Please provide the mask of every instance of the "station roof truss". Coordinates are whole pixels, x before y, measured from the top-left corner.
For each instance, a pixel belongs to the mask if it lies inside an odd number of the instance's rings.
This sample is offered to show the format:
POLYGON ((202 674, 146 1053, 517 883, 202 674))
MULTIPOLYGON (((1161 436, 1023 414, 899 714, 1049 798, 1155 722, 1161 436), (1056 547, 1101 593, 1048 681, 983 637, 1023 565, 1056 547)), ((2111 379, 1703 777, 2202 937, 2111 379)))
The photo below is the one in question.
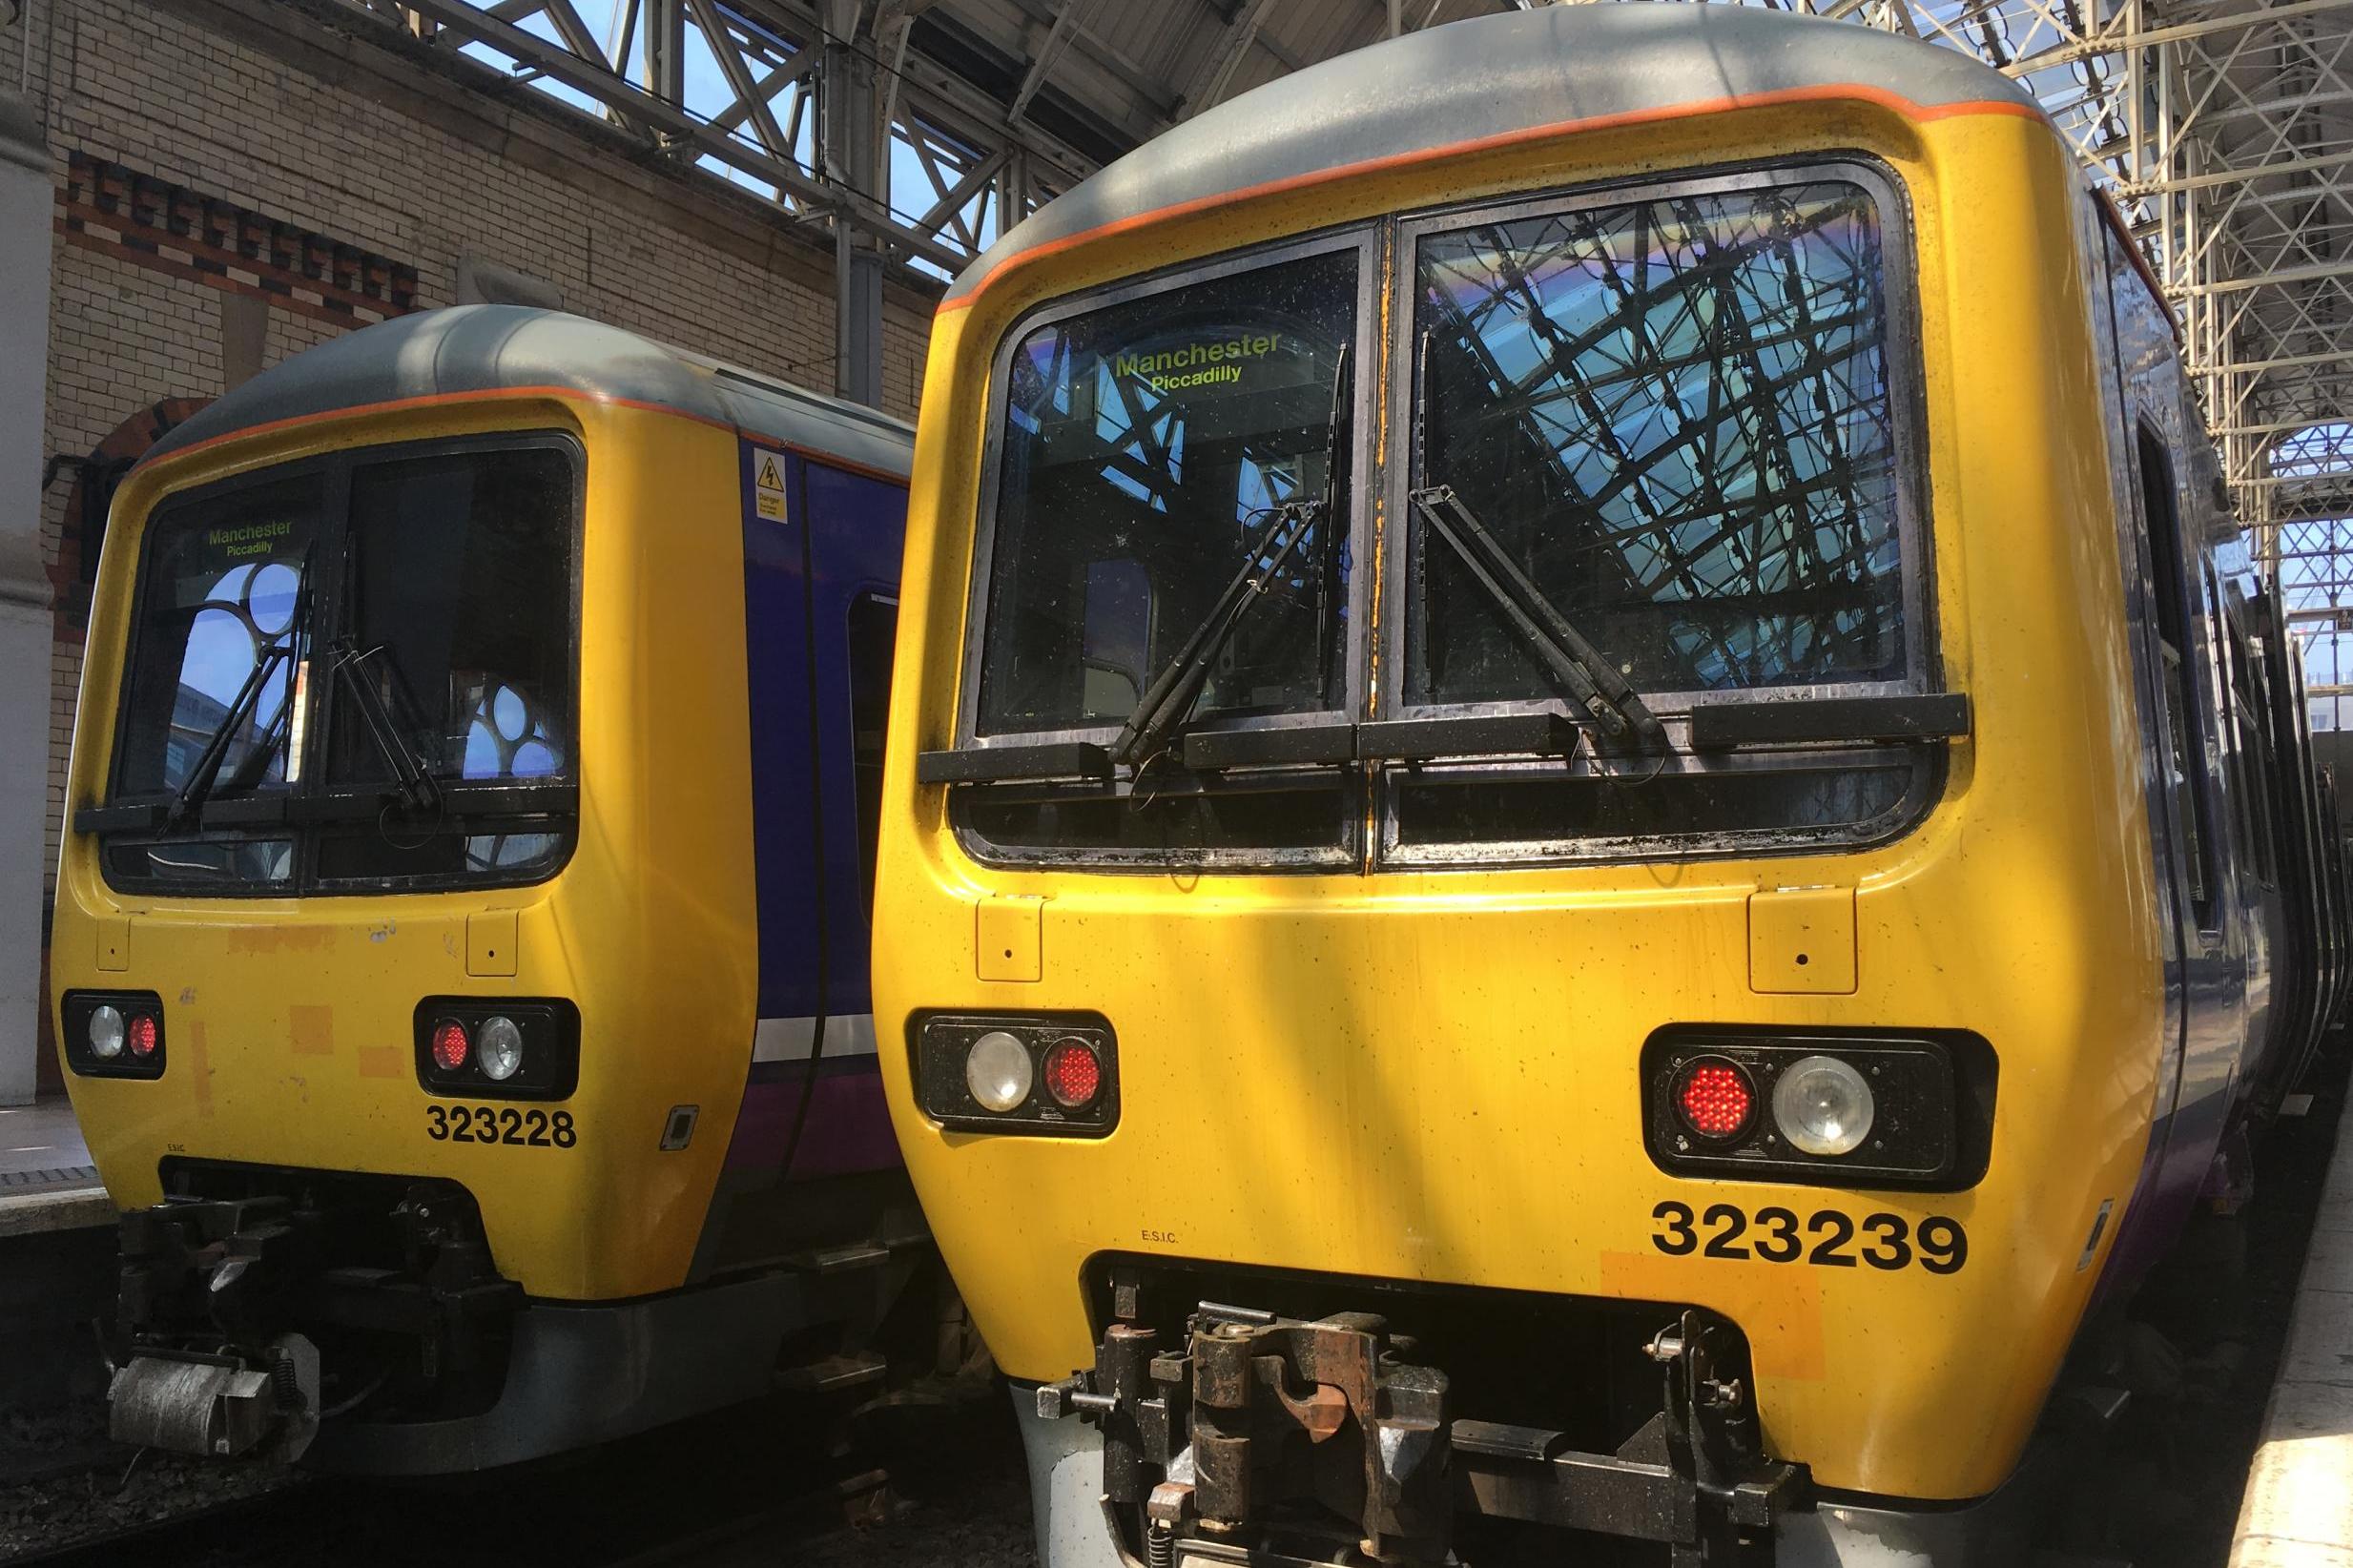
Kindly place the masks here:
MULTIPOLYGON (((850 249, 937 279, 950 276, 1002 230, 1117 155, 1219 100, 1392 33, 1545 0, 328 0, 538 87, 655 154, 733 182, 850 249)), ((2179 317, 2187 359, 2253 548, 2281 581, 2291 617, 2308 637, 2320 722, 2352 691, 2353 616, 2353 0, 1699 0, 1809 12, 1967 52, 2028 85, 2126 216, 2179 317)))

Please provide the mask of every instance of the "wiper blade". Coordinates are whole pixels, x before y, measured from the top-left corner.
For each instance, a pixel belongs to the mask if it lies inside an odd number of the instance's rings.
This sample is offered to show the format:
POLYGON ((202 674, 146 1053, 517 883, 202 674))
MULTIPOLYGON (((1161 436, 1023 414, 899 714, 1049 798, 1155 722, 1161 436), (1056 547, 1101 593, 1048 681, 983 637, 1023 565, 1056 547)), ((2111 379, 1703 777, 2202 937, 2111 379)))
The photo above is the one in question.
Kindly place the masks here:
MULTIPOLYGON (((292 659, 295 647, 307 626, 309 556, 306 550, 299 574, 293 609, 284 629, 257 653, 254 664, 165 814, 166 829, 186 825, 214 792, 231 742, 257 704, 275 666, 292 659)), ((282 731, 287 729, 299 692, 291 689, 261 743, 243 761, 231 785, 249 789, 266 765, 282 731)))
POLYGON ((1286 503, 1276 509, 1268 538, 1252 543, 1239 569, 1168 666, 1152 681, 1110 748, 1112 759, 1140 767, 1160 750, 1163 740, 1190 715, 1218 652, 1231 640, 1245 615, 1283 574, 1327 505, 1321 500, 1286 503), (1277 544, 1272 535, 1288 523, 1289 528, 1277 544))
MULTIPOLYGON (((1344 413, 1348 403, 1353 342, 1347 342, 1335 357, 1327 425, 1323 488, 1316 499, 1289 501, 1275 510, 1276 527, 1287 519, 1292 526, 1262 574, 1253 576, 1252 568, 1272 542, 1272 535, 1249 550, 1240 569, 1168 668, 1151 683, 1110 748, 1111 759, 1139 767, 1159 752, 1164 741, 1191 713, 1217 653, 1231 640, 1243 616, 1286 567, 1319 514, 1328 523, 1337 512, 1341 457, 1350 439, 1344 413)), ((1332 584, 1325 582, 1318 594, 1316 649, 1324 647, 1324 619, 1332 597, 1332 584)))
POLYGON ((328 650, 335 678, 357 705, 369 736, 391 772, 402 799, 415 812, 438 812, 442 803, 440 787, 424 764, 409 748, 388 705, 361 667, 385 651, 382 645, 361 652, 348 636, 338 638, 328 650))
POLYGON ((275 666, 291 655, 291 636, 266 646, 258 653, 253 666, 191 770, 167 813, 166 825, 174 828, 189 821, 213 791, 232 741, 250 714, 275 666))
POLYGON ((1471 573, 1579 710, 1609 738, 1621 741, 1631 735, 1645 745, 1664 749, 1666 733, 1641 698, 1517 564, 1448 485, 1437 485, 1412 491, 1410 498, 1435 531, 1454 548, 1471 573))

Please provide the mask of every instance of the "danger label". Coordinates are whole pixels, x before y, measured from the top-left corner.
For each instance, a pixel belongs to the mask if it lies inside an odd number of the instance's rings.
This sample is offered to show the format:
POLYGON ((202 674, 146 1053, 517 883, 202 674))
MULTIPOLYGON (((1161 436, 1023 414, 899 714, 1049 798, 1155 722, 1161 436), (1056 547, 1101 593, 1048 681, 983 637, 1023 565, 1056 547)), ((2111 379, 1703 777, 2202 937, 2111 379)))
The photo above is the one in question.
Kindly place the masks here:
POLYGON ((784 488, 780 461, 775 453, 760 452, 756 459, 754 472, 755 486, 760 490, 774 492, 780 496, 784 488))

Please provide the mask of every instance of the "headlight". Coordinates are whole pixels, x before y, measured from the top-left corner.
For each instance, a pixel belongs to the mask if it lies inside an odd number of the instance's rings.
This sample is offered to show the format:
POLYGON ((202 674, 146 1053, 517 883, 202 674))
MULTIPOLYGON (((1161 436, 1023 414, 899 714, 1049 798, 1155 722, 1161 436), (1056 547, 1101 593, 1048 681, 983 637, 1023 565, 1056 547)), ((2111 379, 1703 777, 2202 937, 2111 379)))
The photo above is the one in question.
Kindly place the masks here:
POLYGON ((927 1013, 911 1020, 917 1098, 926 1114, 945 1129, 987 1134, 1098 1138, 1108 1136, 1119 1121, 1118 1048, 1112 1028, 1101 1015, 991 1013, 927 1013))
POLYGON ((1806 1153, 1825 1157, 1847 1154, 1860 1145, 1870 1132, 1876 1108, 1869 1084, 1852 1065, 1830 1057, 1818 1055, 1803 1058, 1784 1071, 1773 1091, 1772 1105, 1778 1130, 1790 1145, 1806 1153))
POLYGON ((995 1030, 973 1042, 965 1063, 966 1085, 974 1100, 989 1111, 1001 1113, 1015 1109, 1029 1098, 1034 1079, 1034 1065, 1028 1048, 1012 1034, 995 1030))
POLYGON ((67 991, 62 998, 58 1032, 68 1068, 77 1076, 153 1081, 165 1073, 166 1034, 161 1001, 155 993, 67 991))
POLYGON ((581 1027, 578 1010, 568 999, 432 997, 421 1001, 413 1017, 415 1062, 419 1084, 429 1094, 451 1097, 471 1096, 503 1100, 558 1101, 568 1098, 578 1085, 581 1027))
POLYGON ((494 1015, 482 1022, 476 1042, 480 1070, 491 1081, 504 1082, 512 1077, 522 1063, 524 1042, 521 1028, 509 1018, 494 1015))

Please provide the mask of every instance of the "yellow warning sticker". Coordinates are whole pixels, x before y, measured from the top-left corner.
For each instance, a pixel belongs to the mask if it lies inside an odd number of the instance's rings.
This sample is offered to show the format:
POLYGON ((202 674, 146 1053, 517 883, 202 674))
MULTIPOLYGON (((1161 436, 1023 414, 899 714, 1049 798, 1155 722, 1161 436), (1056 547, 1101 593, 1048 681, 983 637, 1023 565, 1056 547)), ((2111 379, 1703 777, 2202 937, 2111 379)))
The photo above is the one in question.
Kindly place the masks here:
POLYGON ((755 467, 754 479, 756 487, 763 491, 773 491, 781 496, 783 488, 781 466, 776 454, 769 452, 760 452, 755 467))
POLYGON ((762 490, 755 494, 755 507, 757 515, 763 518, 781 522, 785 520, 785 503, 782 494, 762 490))

